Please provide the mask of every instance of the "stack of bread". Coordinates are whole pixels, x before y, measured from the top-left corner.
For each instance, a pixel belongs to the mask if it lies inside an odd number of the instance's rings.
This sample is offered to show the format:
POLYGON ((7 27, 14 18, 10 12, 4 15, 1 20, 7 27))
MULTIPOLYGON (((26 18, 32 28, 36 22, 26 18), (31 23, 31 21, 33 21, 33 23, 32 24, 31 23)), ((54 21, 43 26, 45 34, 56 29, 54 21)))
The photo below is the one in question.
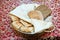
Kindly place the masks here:
MULTIPOLYGON (((9 16, 11 17, 12 23, 11 23, 14 29, 21 32, 25 32, 25 33, 38 33, 39 32, 45 31, 45 32, 51 32, 54 29, 54 26, 51 21, 45 21, 45 19, 47 20, 48 18, 47 17, 51 14, 51 9, 48 8, 46 5, 38 5, 38 4, 23 4, 17 7, 17 8, 10 12, 9 16), (47 18, 47 19, 46 18, 47 18), (50 30, 51 29, 51 30, 50 30)), ((52 17, 50 19, 52 19, 52 17)))
POLYGON ((34 29, 32 24, 24 20, 20 19, 14 15, 10 14, 8 15, 11 17, 12 21, 12 25, 14 29, 19 30, 25 32, 33 32, 34 29))

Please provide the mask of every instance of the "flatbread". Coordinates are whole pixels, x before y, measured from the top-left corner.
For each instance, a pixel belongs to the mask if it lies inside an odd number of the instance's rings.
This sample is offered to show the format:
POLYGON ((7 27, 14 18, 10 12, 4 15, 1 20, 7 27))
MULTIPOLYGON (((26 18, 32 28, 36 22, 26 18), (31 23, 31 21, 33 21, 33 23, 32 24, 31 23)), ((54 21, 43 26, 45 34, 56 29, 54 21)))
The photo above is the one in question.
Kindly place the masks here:
POLYGON ((45 18, 51 14, 51 9, 49 8, 45 5, 41 5, 35 8, 37 9, 34 10, 37 10, 41 12, 44 18, 45 18))
POLYGON ((31 27, 34 26, 30 23, 26 21, 21 19, 20 21, 24 26, 29 27, 31 27))
POLYGON ((30 11, 28 14, 29 17, 33 19, 43 20, 43 17, 41 12, 36 10, 32 10, 34 11, 30 11))
POLYGON ((22 27, 23 27, 23 24, 18 21, 14 21, 13 23, 12 21, 12 25, 15 30, 17 30, 22 27))
POLYGON ((34 28, 32 27, 22 27, 21 26, 20 31, 30 33, 34 31, 34 28))

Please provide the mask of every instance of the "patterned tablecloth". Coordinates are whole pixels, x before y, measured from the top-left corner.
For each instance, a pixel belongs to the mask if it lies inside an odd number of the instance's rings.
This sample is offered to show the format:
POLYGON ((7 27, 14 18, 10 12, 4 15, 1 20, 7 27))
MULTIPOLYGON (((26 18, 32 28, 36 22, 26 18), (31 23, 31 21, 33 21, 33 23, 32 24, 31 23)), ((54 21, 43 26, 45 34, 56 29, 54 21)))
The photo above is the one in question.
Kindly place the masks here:
MULTIPOLYGON (((33 2, 30 0, 0 0, 0 40, 25 40, 27 39, 20 36, 22 35, 18 36, 17 33, 11 28, 10 24, 11 22, 9 17, 8 14, 10 11, 19 5, 24 3, 28 4, 26 3, 33 3, 44 4, 48 6, 50 9, 51 7, 52 13, 51 15, 53 16, 52 21, 55 26, 56 29, 52 32, 50 33, 46 33, 40 36, 43 37, 49 37, 47 36, 52 37, 60 37, 60 17, 59 19, 60 15, 60 0, 47 0, 44 2, 40 1, 36 2, 33 1, 33 2)), ((34 38, 33 37, 33 39, 34 39, 34 38)), ((38 39, 37 38, 37 40, 38 40, 38 39)))

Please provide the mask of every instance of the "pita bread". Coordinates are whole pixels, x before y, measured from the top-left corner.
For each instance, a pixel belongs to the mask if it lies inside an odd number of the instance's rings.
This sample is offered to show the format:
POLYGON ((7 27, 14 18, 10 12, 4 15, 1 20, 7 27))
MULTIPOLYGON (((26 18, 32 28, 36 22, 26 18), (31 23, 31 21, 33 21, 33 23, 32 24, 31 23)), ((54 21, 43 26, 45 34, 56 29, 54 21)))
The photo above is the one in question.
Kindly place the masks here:
POLYGON ((41 12, 36 10, 32 11, 31 10, 28 14, 29 17, 34 19, 43 20, 43 16, 41 12))
POLYGON ((51 9, 49 8, 45 5, 41 5, 35 8, 37 9, 34 10, 37 10, 41 12, 44 18, 44 19, 50 15, 51 13, 51 9))
POLYGON ((22 27, 23 27, 23 24, 18 21, 16 21, 12 22, 12 24, 13 28, 17 30, 22 27))

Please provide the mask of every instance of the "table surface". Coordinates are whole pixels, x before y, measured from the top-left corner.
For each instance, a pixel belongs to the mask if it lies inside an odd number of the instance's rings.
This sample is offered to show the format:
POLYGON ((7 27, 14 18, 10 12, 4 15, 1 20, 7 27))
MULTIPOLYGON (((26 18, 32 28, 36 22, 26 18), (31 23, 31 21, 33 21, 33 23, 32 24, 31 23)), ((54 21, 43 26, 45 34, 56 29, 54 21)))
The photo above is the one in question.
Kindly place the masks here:
MULTIPOLYGON (((15 8, 16 7, 24 3, 26 4, 31 3, 44 4, 48 6, 52 11, 51 15, 53 16, 52 20, 53 19, 52 21, 55 26, 55 30, 54 31, 50 33, 46 33, 40 36, 41 39, 41 37, 44 38, 49 36, 50 37, 60 37, 60 21, 58 20, 60 20, 59 16, 60 18, 60 1, 58 0, 47 0, 49 1, 46 0, 45 2, 41 1, 36 2, 38 1, 34 2, 36 1, 26 0, 0 0, 0 40, 23 40, 21 39, 26 40, 26 38, 20 37, 23 35, 19 35, 14 31, 16 30, 12 29, 12 27, 10 25, 11 21, 9 15, 8 17, 9 12, 15 8)), ((35 38, 34 38, 31 40, 35 40, 35 38)))

